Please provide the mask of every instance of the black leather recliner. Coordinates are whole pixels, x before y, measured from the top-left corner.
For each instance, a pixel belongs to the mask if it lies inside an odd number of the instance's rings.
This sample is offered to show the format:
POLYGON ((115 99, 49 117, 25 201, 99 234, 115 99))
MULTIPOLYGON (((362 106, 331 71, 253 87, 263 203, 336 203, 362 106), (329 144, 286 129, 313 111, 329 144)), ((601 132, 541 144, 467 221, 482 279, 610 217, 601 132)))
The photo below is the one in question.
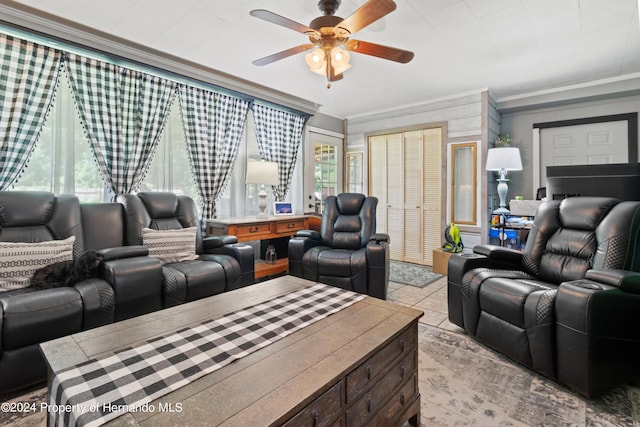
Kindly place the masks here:
POLYGON ((590 398, 621 384, 636 382, 640 379, 640 328, 640 254, 640 202, 596 197, 575 197, 559 201, 545 202, 539 207, 523 253, 492 245, 475 246, 472 254, 450 257, 448 269, 448 308, 450 321, 463 328, 478 340, 527 367, 570 387, 590 398))
POLYGON ((201 238, 199 218, 193 200, 187 196, 166 192, 142 192, 135 195, 130 194, 118 196, 118 201, 124 205, 126 215, 128 244, 143 245, 143 228, 159 230, 172 230, 196 227, 196 249, 197 259, 170 263, 163 265, 164 283, 164 307, 171 306, 233 290, 254 283, 254 252, 250 245, 238 244, 236 236, 220 236, 201 238))
POLYGON ((118 203, 81 203, 80 208, 83 227, 84 250, 96 250, 104 259, 101 274, 111 285, 114 291, 115 305, 114 321, 119 321, 162 309, 163 288, 162 287, 163 279, 160 261, 156 259, 148 257, 148 249, 142 245, 126 246, 125 214, 123 206, 118 203))
MULTIPOLYGON (((97 278, 83 280, 73 286, 48 289, 30 287, 0 292, 0 393, 46 381, 47 368, 39 348, 40 343, 133 316, 158 309, 162 287, 161 265, 157 260, 146 257, 147 250, 143 247, 105 248, 105 258, 97 278)), ((57 196, 47 192, 8 191, 0 193, 0 241, 33 243, 65 239, 75 235, 73 250, 74 258, 88 249, 103 249, 105 244, 99 244, 95 233, 103 230, 110 235, 108 242, 122 244, 125 233, 116 234, 118 229, 123 230, 124 219, 121 211, 113 215, 93 215, 93 220, 89 221, 81 213, 79 201, 75 196, 65 195, 57 196)))
POLYGON ((288 243, 289 274, 307 279, 328 284, 386 300, 389 278, 389 235, 376 232, 376 207, 379 199, 356 193, 344 193, 337 196, 329 196, 325 201, 320 233, 310 230, 299 231, 288 243))

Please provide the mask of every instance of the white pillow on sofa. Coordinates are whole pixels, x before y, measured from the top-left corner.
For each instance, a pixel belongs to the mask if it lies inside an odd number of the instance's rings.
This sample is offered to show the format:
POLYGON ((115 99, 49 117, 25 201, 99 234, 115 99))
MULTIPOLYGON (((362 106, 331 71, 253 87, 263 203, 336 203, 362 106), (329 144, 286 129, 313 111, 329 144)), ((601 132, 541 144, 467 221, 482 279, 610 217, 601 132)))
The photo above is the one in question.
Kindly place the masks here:
POLYGON ((188 228, 167 230, 158 230, 147 228, 143 228, 142 233, 143 245, 147 247, 149 251, 149 256, 157 258, 161 260, 163 264, 192 260, 197 259, 196 248, 196 239, 197 227, 188 228))
POLYGON ((31 243, 19 242, 0 242, 0 292, 24 288, 28 287, 35 271, 48 265, 64 261, 71 261, 73 258, 73 245, 75 241, 75 235, 66 239, 31 243))

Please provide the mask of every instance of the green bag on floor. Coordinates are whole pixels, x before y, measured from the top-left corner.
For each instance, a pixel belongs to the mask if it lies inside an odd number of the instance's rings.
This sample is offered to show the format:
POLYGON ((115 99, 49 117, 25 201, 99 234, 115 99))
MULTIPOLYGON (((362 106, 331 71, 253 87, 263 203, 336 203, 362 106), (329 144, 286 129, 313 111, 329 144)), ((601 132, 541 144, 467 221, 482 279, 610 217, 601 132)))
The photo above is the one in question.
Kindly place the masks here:
POLYGON ((461 240, 459 228, 453 223, 451 223, 445 228, 444 236, 446 241, 442 246, 443 251, 446 252, 457 253, 462 252, 464 246, 461 240))

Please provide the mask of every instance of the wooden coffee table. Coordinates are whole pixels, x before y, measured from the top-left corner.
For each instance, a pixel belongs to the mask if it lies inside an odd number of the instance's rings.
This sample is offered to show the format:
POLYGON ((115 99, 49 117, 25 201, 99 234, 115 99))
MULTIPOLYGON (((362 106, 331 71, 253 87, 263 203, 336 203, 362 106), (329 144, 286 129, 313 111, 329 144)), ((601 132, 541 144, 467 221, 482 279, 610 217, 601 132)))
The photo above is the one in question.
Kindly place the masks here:
MULTIPOLYGON (((275 425, 302 426, 401 425, 408 421, 417 427, 420 419, 420 396, 418 388, 417 322, 423 313, 411 308, 368 297, 352 305, 154 401, 150 406, 155 411, 128 413, 112 421, 108 425, 207 425, 252 426, 275 425)), ((44 343, 41 347, 49 366, 50 376, 66 368, 160 336, 167 335, 182 328, 250 306, 313 284, 312 282, 290 276, 285 276, 234 291, 156 312, 44 343)))

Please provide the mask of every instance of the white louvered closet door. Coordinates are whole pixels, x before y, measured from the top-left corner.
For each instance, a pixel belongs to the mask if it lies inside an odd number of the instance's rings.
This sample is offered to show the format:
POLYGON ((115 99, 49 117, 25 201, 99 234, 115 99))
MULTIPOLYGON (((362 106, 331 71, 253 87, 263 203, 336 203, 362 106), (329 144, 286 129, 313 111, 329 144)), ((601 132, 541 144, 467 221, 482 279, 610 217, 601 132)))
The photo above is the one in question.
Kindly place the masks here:
POLYGON ((423 131, 413 131, 404 133, 404 185, 403 192, 404 196, 403 247, 403 253, 402 260, 408 262, 420 264, 423 263, 422 221, 423 175, 423 144, 422 137, 423 131))
POLYGON ((387 227, 387 223, 386 208, 387 204, 386 193, 386 182, 387 178, 386 167, 386 135, 369 137, 369 194, 378 198, 378 205, 376 211, 376 231, 386 233, 387 227))
POLYGON ((379 198, 377 214, 377 231, 390 234, 390 257, 395 260, 432 265, 432 250, 440 247, 442 235, 441 225, 441 187, 442 159, 441 155, 442 135, 441 128, 430 129, 373 136, 369 138, 369 193, 379 198))
POLYGON ((387 186, 386 191, 387 207, 387 232, 390 237, 390 255, 391 259, 402 260, 404 255, 404 249, 403 245, 404 235, 404 192, 403 159, 403 133, 391 134, 387 136, 386 146, 387 172, 387 186))
POLYGON ((427 265, 433 265, 433 250, 441 247, 443 239, 443 232, 441 224, 442 210, 444 207, 442 189, 441 185, 442 179, 442 127, 423 130, 423 143, 425 154, 423 157, 423 169, 424 173, 423 184, 423 207, 422 211, 423 219, 423 230, 422 234, 423 242, 423 263, 427 265))

